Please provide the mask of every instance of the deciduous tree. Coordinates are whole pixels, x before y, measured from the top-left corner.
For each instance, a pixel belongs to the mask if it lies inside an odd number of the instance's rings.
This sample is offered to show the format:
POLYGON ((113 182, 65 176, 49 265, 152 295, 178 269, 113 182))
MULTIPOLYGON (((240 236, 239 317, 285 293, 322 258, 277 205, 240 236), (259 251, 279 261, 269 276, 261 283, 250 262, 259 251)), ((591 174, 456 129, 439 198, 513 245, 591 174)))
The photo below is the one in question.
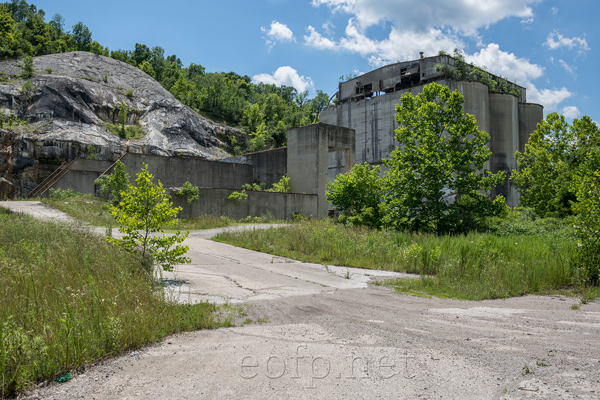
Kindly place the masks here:
POLYGON ((523 153, 516 152, 518 170, 512 171, 511 180, 517 187, 521 194, 521 205, 533 208, 539 216, 564 216, 572 213, 571 203, 576 200, 575 190, 571 186, 574 174, 590 150, 600 146, 600 133, 596 124, 587 115, 580 119, 574 119, 572 125, 568 124, 564 116, 554 113, 549 113, 545 120, 538 124, 537 130, 531 135, 523 153))
POLYGON ((181 233, 180 231, 173 235, 157 235, 163 232, 163 228, 168 227, 173 228, 177 223, 176 217, 181 208, 173 207, 170 197, 165 191, 160 181, 155 185, 153 181, 154 177, 148 170, 147 164, 143 164, 143 170, 137 174, 136 185, 129 185, 127 191, 123 192, 121 202, 115 206, 111 206, 111 213, 120 224, 119 231, 125 235, 121 239, 107 238, 111 242, 131 252, 140 252, 143 257, 151 256, 155 264, 160 266, 167 271, 172 271, 174 264, 189 263, 190 259, 184 256, 189 247, 181 244, 190 232, 181 233))
POLYGON ((475 228, 481 218, 499 212, 504 206, 504 199, 500 196, 494 204, 490 199, 489 193, 493 187, 503 183, 505 179, 504 172, 493 174, 483 170, 492 153, 486 146, 490 135, 478 129, 475 118, 463 111, 464 98, 457 90, 451 93, 448 87, 433 83, 423 87, 423 92, 415 97, 407 92, 396 107, 398 127, 395 137, 400 146, 393 151, 389 159, 383 162, 389 169, 382 180, 383 212, 383 224, 401 229, 447 233, 463 232, 475 228))

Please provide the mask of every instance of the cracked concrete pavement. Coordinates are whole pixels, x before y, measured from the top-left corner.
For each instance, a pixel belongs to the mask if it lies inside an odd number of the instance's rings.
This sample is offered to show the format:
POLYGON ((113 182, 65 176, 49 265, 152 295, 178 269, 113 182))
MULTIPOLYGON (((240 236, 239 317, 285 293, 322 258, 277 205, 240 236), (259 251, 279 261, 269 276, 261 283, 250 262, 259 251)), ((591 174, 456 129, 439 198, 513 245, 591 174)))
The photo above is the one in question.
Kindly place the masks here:
POLYGON ((180 300, 205 300, 236 303, 242 306, 250 319, 265 323, 175 335, 160 343, 90 366, 67 383, 36 388, 25 395, 30 399, 227 399, 234 398, 265 399, 270 398, 311 399, 329 398, 412 399, 600 399, 600 302, 582 303, 577 311, 570 308, 579 299, 560 296, 533 296, 476 302, 405 296, 367 282, 379 272, 330 267, 297 262, 205 240, 214 232, 191 232, 189 240, 192 265, 178 267, 176 273, 169 277, 180 300))

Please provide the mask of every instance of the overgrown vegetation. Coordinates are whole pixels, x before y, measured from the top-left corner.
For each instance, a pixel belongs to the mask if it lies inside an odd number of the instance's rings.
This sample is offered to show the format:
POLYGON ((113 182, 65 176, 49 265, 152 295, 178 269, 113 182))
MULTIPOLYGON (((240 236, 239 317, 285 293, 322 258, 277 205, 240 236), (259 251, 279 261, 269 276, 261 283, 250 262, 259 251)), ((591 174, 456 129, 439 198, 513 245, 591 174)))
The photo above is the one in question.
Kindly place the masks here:
MULTIPOLYGON (((185 67, 176 55, 166 56, 163 47, 150 47, 137 42, 133 50, 111 50, 94 40, 88 27, 81 22, 74 25, 70 32, 65 30, 63 17, 56 13, 49 22, 45 22, 45 12, 34 5, 22 0, 0 4, 0 59, 7 60, 73 51, 85 51, 109 57, 135 66, 156 80, 184 104, 209 117, 243 129, 247 136, 240 140, 233 135, 223 138, 238 154, 244 150, 259 151, 272 146, 277 147, 285 145, 287 129, 318 122, 318 115, 329 103, 329 96, 321 91, 312 99, 308 98, 308 92, 300 93, 293 87, 259 83, 255 84, 249 76, 242 76, 233 72, 207 72, 203 66, 195 63, 185 67)), ((141 137, 140 127, 126 127, 122 137, 133 139, 141 137)), ((116 126, 108 125, 108 129, 120 136, 116 126)), ((130 98, 136 96, 131 88, 124 94, 130 98)), ((108 83, 108 75, 102 80, 108 83)))
POLYGON ((70 190, 54 189, 50 189, 50 194, 48 198, 42 198, 41 201, 46 204, 64 212, 78 220, 94 226, 110 227, 118 225, 110 213, 110 204, 97 198, 90 194, 83 195, 79 193, 70 190))
POLYGON ((181 189, 175 194, 178 196, 184 198, 188 204, 191 204, 199 198, 199 188, 193 185, 188 181, 186 181, 183 185, 181 189))
MULTIPOLYGON (((486 67, 477 66, 472 63, 467 63, 462 53, 458 49, 454 49, 453 57, 455 60, 455 66, 453 68, 445 64, 440 64, 436 65, 436 71, 445 73, 447 77, 459 80, 470 80, 486 84, 491 92, 508 93, 513 94, 520 98, 522 94, 521 90, 515 85, 510 82, 507 78, 495 76, 486 71, 486 67)), ((440 55, 447 54, 441 50, 440 55)))
POLYGON ((574 230, 565 222, 558 220, 530 219, 530 213, 515 212, 505 219, 503 228, 490 233, 472 233, 454 236, 403 232, 392 230, 375 230, 366 227, 342 225, 329 220, 312 220, 286 227, 242 232, 229 232, 218 235, 215 240, 263 252, 315 263, 414 273, 421 275, 420 279, 400 280, 392 283, 403 290, 423 292, 443 296, 466 299, 498 298, 548 292, 574 288, 580 291, 584 287, 573 259, 575 252, 574 230))
POLYGON ((122 199, 122 192, 127 190, 129 182, 129 174, 125 172, 125 165, 118 159, 112 173, 103 175, 96 179, 95 184, 99 186, 101 199, 111 200, 113 205, 117 205, 122 199))
POLYGON ((125 103, 121 102, 119 110, 119 124, 114 124, 106 123, 105 126, 109 131, 123 139, 134 140, 140 139, 144 137, 145 133, 143 129, 139 123, 139 121, 135 121, 134 125, 127 125, 129 109, 125 103))
POLYGON ((384 226, 404 230, 443 233, 466 233, 480 227, 485 217, 502 214, 505 210, 504 199, 500 196, 494 201, 490 200, 490 189, 505 182, 504 171, 494 174, 483 170, 492 155, 487 146, 490 137, 487 133, 479 130, 473 116, 463 112, 464 97, 457 91, 451 92, 447 87, 432 83, 423 88, 423 92, 415 97, 409 92, 402 96, 401 103, 396 106, 398 127, 394 138, 400 144, 383 163, 389 169, 380 180, 378 167, 370 171, 367 165, 354 167, 349 173, 340 175, 328 187, 328 198, 336 209, 345 212, 349 222, 375 226, 384 226))
POLYGON ((578 263, 581 270, 582 279, 598 284, 600 279, 600 149, 596 148, 589 152, 583 161, 574 178, 572 187, 577 197, 577 202, 573 202, 573 209, 577 216, 575 227, 579 239, 578 246, 578 263))
POLYGON ((264 183, 260 183, 244 184, 242 191, 235 191, 230 194, 227 198, 227 200, 245 201, 248 197, 247 191, 263 191, 279 193, 291 193, 290 178, 284 175, 279 181, 273 184, 271 188, 268 187, 268 184, 264 183))
POLYGON ((576 190, 572 185, 573 180, 588 153, 600 147, 600 130, 590 117, 584 116, 580 119, 575 118, 571 124, 567 123, 565 117, 556 113, 550 113, 538 126, 535 132, 531 135, 523 153, 517 151, 516 156, 519 169, 512 172, 511 180, 517 187, 522 195, 520 201, 523 206, 532 207, 538 215, 561 217, 572 214, 572 206, 577 199, 576 190))
POLYGON ((55 379, 63 373, 75 370, 90 362, 159 340, 168 335, 178 331, 217 327, 220 323, 215 318, 216 306, 206 303, 191 305, 172 302, 161 286, 155 286, 141 270, 142 259, 139 255, 131 254, 80 228, 73 229, 65 225, 38 221, 26 215, 14 214, 0 208, 0 391, 2 397, 9 396, 35 382, 55 379))

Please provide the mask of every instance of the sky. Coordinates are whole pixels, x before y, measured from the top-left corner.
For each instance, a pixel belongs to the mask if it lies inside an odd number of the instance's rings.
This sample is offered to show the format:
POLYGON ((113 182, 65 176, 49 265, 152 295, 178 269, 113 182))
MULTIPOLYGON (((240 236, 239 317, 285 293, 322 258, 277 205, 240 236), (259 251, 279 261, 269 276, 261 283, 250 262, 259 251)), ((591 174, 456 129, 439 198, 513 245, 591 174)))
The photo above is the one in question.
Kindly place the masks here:
POLYGON ((170 1, 144 0, 99 1, 65 0, 34 0, 29 2, 46 11, 46 22, 58 13, 65 19, 65 31, 80 21, 90 28, 94 40, 111 49, 133 50, 136 43, 163 47, 166 55, 176 54, 186 67, 191 63, 201 64, 209 72, 234 72, 252 77, 254 81, 294 86, 299 91, 308 90, 311 98, 318 89, 332 96, 337 90, 340 77, 363 73, 390 63, 418 59, 420 50, 427 56, 434 56, 441 50, 451 53, 456 47, 470 61, 527 88, 527 101, 544 105, 545 114, 558 111, 569 120, 587 115, 600 122, 600 112, 597 106, 600 99, 600 85, 595 77, 599 62, 600 30, 597 19, 600 12, 600 0, 241 0, 174 0, 170 1))

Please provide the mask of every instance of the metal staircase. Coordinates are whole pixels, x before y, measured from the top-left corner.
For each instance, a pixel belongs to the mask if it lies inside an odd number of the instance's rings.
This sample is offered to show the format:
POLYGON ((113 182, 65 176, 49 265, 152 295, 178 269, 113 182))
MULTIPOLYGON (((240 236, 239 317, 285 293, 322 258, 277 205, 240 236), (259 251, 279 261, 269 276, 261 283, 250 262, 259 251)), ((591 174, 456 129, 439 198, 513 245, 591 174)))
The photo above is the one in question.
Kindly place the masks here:
POLYGON ((70 161, 62 164, 54 171, 43 181, 35 188, 29 193, 28 198, 32 198, 37 197, 42 195, 53 185, 60 179, 69 171, 76 159, 70 161))

